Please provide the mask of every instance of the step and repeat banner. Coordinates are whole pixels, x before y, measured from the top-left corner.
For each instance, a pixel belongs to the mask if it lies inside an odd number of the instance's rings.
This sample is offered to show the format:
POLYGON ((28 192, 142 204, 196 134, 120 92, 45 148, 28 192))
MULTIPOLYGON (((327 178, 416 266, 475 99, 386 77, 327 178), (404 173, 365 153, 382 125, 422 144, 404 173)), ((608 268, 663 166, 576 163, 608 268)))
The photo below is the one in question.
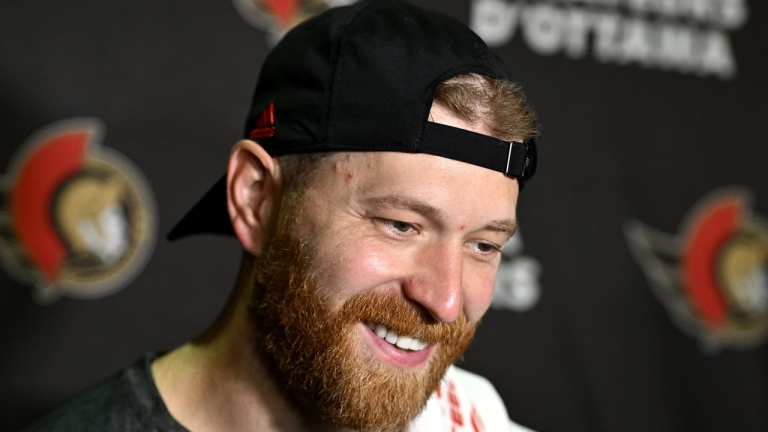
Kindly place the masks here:
MULTIPOLYGON (((768 431, 768 184, 763 177, 768 159, 768 32, 761 23, 768 19, 768 3, 752 0, 421 0, 417 4, 442 11, 470 25, 498 53, 527 94, 542 124, 539 172, 519 199, 519 232, 505 249, 492 306, 462 366, 487 376, 498 388, 513 420, 540 431, 768 431)), ((16 430, 77 392, 101 380, 151 350, 168 350, 201 333, 221 310, 234 281, 240 254, 239 244, 231 238, 201 235, 169 244, 164 237, 176 221, 225 170, 228 150, 239 139, 260 65, 268 51, 292 25, 323 10, 352 0, 224 0, 215 2, 74 0, 66 2, 9 0, 0 7, 0 430, 16 430)))

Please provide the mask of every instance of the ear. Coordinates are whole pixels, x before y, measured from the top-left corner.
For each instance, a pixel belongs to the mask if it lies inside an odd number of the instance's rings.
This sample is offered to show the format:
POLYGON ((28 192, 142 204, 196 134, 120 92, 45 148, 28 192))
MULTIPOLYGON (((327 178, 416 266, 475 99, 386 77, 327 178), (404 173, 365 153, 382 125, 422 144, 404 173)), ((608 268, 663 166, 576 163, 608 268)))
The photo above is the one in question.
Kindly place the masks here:
POLYGON ((262 253, 266 238, 275 227, 279 210, 280 196, 282 188, 279 176, 278 167, 273 158, 256 142, 248 140, 241 140, 234 146, 229 159, 227 177, 227 203, 229 215, 236 235, 245 250, 256 256, 262 253))

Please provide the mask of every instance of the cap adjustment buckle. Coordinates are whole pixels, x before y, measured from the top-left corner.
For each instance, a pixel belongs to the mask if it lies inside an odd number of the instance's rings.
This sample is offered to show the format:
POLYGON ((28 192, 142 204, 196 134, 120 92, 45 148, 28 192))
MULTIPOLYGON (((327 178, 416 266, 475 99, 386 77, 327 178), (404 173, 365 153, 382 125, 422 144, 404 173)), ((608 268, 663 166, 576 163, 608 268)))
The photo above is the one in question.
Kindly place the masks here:
POLYGON ((510 142, 508 152, 506 166, 504 172, 506 176, 524 179, 528 179, 533 176, 535 169, 535 144, 531 141, 522 143, 518 142, 510 142))

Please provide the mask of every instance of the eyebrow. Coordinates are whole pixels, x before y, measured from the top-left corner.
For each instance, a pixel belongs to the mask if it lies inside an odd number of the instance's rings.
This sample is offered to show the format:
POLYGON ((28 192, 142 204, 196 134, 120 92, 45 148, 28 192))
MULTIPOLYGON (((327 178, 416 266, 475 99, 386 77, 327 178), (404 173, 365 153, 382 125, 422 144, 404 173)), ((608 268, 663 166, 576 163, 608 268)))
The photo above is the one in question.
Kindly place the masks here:
POLYGON ((398 195, 387 195, 374 197, 363 200, 363 204, 368 207, 379 208, 386 207, 412 211, 427 217, 434 219, 442 220, 446 219, 443 211, 422 201, 415 199, 398 195))
MULTIPOLYGON (((367 207, 376 209, 383 208, 393 208, 411 211, 432 219, 441 220, 447 219, 444 211, 417 199, 398 195, 386 195, 382 196, 374 197, 363 200, 363 205, 367 207)), ((517 225, 514 219, 503 219, 489 222, 481 230, 500 232, 513 236, 517 229, 517 225)))
POLYGON ((493 221, 483 227, 483 230, 502 232, 507 234, 511 237, 514 235, 517 229, 517 225, 515 221, 511 219, 506 219, 502 220, 493 221))

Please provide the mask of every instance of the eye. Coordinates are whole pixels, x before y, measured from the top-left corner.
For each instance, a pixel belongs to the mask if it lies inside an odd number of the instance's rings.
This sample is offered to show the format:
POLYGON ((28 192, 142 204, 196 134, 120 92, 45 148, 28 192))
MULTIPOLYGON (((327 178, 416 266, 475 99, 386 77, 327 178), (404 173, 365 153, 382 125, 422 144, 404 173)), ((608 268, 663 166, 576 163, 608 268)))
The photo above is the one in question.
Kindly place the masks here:
POLYGON ((380 218, 375 220, 376 224, 380 226, 388 232, 396 236, 402 237, 414 234, 418 232, 417 226, 412 223, 396 220, 386 219, 380 218))
POLYGON ((391 227, 397 231, 405 233, 409 231, 409 230, 413 228, 413 224, 401 221, 393 220, 390 223, 391 227))
POLYGON ((483 241, 475 241, 473 242, 469 242, 468 245, 474 252, 484 258, 489 259, 494 258, 501 253, 501 247, 495 244, 483 241))
POLYGON ((492 245, 485 243, 478 243, 477 245, 477 249, 482 252, 491 252, 495 250, 495 249, 492 245))

